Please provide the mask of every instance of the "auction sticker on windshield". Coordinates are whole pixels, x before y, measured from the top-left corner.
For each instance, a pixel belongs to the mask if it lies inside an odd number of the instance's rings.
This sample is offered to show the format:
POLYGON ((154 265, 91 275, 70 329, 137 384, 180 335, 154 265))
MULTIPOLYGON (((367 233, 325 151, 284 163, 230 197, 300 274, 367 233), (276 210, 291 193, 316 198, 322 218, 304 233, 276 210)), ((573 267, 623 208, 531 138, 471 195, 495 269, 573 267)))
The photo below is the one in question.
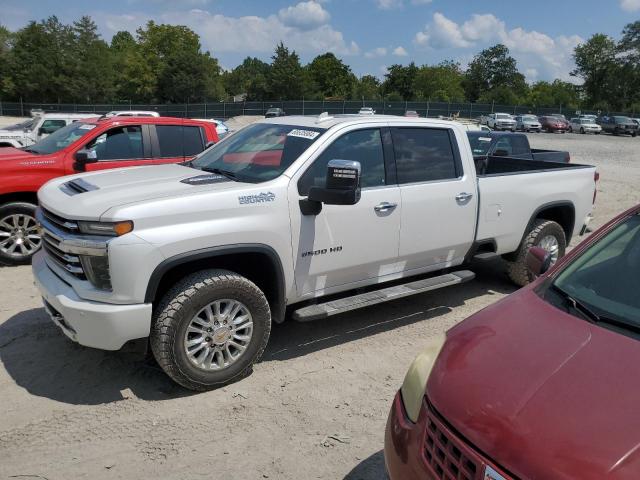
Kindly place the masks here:
POLYGON ((294 129, 289 132, 287 136, 294 137, 309 139, 313 140, 314 139, 321 134, 319 132, 309 130, 295 129, 294 129))
POLYGON ((84 124, 82 125, 81 125, 77 128, 84 130, 91 130, 95 128, 96 126, 97 125, 89 124, 84 124))

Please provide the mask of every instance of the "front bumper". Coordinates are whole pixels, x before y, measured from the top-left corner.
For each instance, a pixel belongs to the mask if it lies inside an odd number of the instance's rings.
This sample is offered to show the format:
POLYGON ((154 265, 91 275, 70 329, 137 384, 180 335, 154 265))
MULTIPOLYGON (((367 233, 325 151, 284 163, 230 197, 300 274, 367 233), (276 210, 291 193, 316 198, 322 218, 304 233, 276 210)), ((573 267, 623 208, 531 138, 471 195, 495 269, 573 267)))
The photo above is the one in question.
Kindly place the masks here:
POLYGON ((33 257, 32 268, 36 285, 42 296, 45 303, 45 308, 56 325, 72 340, 82 345, 105 350, 118 350, 128 341, 148 337, 150 331, 152 308, 152 304, 117 305, 85 300, 79 297, 75 292, 72 287, 58 277, 47 265, 44 252, 40 251, 33 257))

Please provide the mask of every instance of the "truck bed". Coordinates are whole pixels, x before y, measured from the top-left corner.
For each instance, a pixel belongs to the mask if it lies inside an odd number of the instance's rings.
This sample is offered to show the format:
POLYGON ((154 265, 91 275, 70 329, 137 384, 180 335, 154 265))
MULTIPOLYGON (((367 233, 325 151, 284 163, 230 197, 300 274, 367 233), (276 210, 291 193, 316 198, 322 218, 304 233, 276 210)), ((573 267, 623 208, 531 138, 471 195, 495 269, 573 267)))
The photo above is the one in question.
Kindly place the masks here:
POLYGON ((500 156, 490 156, 486 157, 480 157, 474 158, 477 176, 484 177, 531 173, 564 169, 594 168, 587 165, 575 164, 568 163, 536 160, 524 160, 520 158, 500 156))

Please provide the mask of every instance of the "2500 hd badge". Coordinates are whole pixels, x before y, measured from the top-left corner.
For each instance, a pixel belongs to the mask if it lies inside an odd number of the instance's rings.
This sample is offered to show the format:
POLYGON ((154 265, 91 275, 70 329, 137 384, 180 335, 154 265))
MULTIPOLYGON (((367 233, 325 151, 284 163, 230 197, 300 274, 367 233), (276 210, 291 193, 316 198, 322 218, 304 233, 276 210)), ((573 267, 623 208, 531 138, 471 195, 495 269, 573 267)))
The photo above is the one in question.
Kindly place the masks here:
POLYGON ((301 256, 303 258, 307 257, 314 256, 324 255, 328 253, 336 253, 341 252, 343 247, 341 246, 335 246, 337 247, 332 247, 328 249, 319 249, 319 250, 303 252, 301 256))

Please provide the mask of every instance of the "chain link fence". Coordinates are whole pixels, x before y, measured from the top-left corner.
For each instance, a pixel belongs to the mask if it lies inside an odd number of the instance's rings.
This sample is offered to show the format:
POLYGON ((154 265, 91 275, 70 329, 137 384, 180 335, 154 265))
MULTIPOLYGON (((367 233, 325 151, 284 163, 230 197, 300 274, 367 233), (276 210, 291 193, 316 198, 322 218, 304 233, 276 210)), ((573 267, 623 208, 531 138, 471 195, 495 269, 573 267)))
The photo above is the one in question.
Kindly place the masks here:
POLYGON ((115 110, 154 110, 164 116, 195 118, 217 118, 224 119, 241 115, 264 115, 267 110, 274 107, 282 108, 288 115, 317 115, 323 112, 331 114, 356 114, 362 106, 373 108, 377 113, 393 115, 402 115, 409 110, 416 111, 421 117, 446 117, 457 116, 461 118, 474 118, 494 112, 507 113, 515 115, 529 113, 537 115, 563 114, 569 118, 580 113, 588 114, 626 115, 636 117, 636 112, 607 112, 590 109, 577 110, 560 105, 555 107, 542 107, 511 105, 417 101, 347 101, 339 100, 309 101, 302 101, 244 102, 219 102, 188 104, 78 104, 7 102, 0 101, 0 115, 25 117, 30 115, 31 110, 38 109, 48 112, 105 113, 115 110))

